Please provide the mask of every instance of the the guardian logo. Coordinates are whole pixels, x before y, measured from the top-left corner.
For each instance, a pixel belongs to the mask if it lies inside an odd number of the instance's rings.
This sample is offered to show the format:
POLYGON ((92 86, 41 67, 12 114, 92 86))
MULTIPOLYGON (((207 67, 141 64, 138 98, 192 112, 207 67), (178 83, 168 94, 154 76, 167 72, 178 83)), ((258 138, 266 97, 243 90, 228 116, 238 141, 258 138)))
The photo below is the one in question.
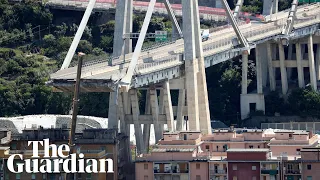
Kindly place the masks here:
POLYGON ((70 149, 68 145, 64 144, 57 146, 53 144, 49 145, 49 139, 45 139, 42 141, 28 141, 28 147, 31 143, 33 147, 33 153, 31 159, 24 159, 23 154, 14 154, 9 157, 7 163, 8 170, 14 173, 20 173, 24 172, 31 173, 60 173, 61 167, 62 164, 62 172, 69 173, 114 173, 113 168, 113 159, 98 159, 100 160, 92 159, 83 159, 85 154, 79 153, 78 158, 76 153, 69 155, 70 149), (39 144, 44 147, 44 152, 43 156, 39 157, 39 144), (19 162, 23 161, 23 163, 16 163, 16 169, 14 166, 14 160, 19 160, 19 162), (106 172, 106 162, 108 170, 106 172), (99 164, 99 171, 98 168, 98 162, 99 164), (50 151, 52 152, 50 157, 50 151), (68 155, 64 154, 68 153, 68 155))

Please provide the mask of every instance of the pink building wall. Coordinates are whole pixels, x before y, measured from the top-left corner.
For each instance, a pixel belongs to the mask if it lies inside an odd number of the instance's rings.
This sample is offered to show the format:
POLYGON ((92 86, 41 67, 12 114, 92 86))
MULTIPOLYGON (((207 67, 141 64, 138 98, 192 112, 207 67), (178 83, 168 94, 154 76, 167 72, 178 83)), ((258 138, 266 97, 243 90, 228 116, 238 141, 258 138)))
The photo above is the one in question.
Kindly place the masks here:
POLYGON ((320 180, 320 171, 319 173, 320 167, 320 162, 306 163, 308 162, 304 163, 303 162, 302 169, 303 179, 307 180, 307 177, 310 176, 312 177, 312 180, 320 180), (308 170, 307 167, 309 165, 311 165, 311 170, 308 170))
POLYGON ((180 139, 184 139, 184 135, 187 135, 187 139, 190 140, 195 140, 202 137, 201 133, 199 132, 180 132, 180 139))
POLYGON ((178 133, 174 134, 173 133, 171 134, 165 134, 163 135, 164 141, 178 140, 179 138, 179 134, 178 133))
POLYGON ((291 133, 287 133, 283 132, 285 133, 280 132, 276 132, 278 133, 275 133, 275 139, 280 140, 288 140, 289 138, 289 134, 293 134, 290 132, 291 133))
POLYGON ((251 140, 262 140, 263 139, 262 136, 262 132, 246 132, 248 133, 243 133, 244 139, 248 141, 251 140))
POLYGON ((192 160, 194 159, 193 154, 196 154, 193 152, 154 152, 150 155, 152 156, 147 156, 147 160, 154 161, 167 161, 176 160, 174 161, 183 160, 192 160))
POLYGON ((259 180, 260 178, 260 163, 258 162, 244 162, 246 163, 230 162, 232 163, 228 163, 228 179, 233 180, 233 177, 237 177, 237 180, 252 180, 254 176, 255 178, 256 176, 256 180, 259 180), (252 166, 256 166, 256 170, 252 170, 252 166), (236 166, 237 170, 233 170, 233 166, 236 166))
POLYGON ((136 171, 135 176, 136 178, 134 179, 139 180, 145 180, 145 176, 149 177, 148 178, 148 180, 152 180, 154 179, 153 172, 153 163, 151 162, 136 162, 135 165, 136 171), (147 169, 145 169, 145 164, 147 164, 147 169))
POLYGON ((320 148, 315 148, 314 150, 306 152, 304 150, 301 152, 301 156, 302 160, 309 160, 310 162, 303 162, 302 167, 302 169, 303 179, 307 179, 308 176, 312 176, 312 180, 313 179, 317 180, 320 179, 320 153, 318 153, 318 149, 320 152, 320 148), (311 165, 311 169, 310 170, 306 167, 309 165, 311 165), (316 162, 312 162, 313 161, 318 161, 316 162))
POLYGON ((294 140, 304 140, 305 141, 309 139, 309 136, 307 135, 302 135, 294 134, 293 136, 294 140))
POLYGON ((303 145, 297 146, 288 146, 282 145, 280 146, 270 146, 270 149, 272 153, 272 156, 280 156, 281 154, 281 153, 285 152, 290 156, 299 155, 299 152, 298 154, 297 149, 301 149, 300 150, 304 147, 309 147, 307 146, 301 146, 303 145))
POLYGON ((201 178, 201 180, 208 180, 209 178, 209 163, 207 162, 190 162, 190 180, 196 180, 197 176, 200 176, 201 178), (200 164, 200 168, 198 170, 197 168, 197 164, 200 164))

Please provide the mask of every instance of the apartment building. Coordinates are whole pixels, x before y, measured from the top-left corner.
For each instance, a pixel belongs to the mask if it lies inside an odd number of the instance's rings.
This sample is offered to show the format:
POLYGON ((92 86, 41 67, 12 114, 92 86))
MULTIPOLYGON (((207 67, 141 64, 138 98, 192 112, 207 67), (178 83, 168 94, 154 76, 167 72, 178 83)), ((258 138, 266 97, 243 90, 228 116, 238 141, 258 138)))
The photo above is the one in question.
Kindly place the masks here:
POLYGON ((320 171, 319 173, 320 167, 320 147, 318 146, 314 147, 302 148, 301 153, 302 170, 302 174, 303 180, 316 180, 320 179, 320 171))
POLYGON ((261 173, 260 162, 263 161, 267 161, 270 151, 271 150, 263 148, 257 149, 243 149, 237 148, 239 149, 231 149, 227 150, 228 170, 228 175, 229 179, 236 180, 259 180, 260 178, 261 173))
MULTIPOLYGON (((317 165, 309 164, 305 164, 301 153, 306 153, 308 147, 314 153, 319 151, 311 148, 317 147, 318 141, 318 136, 306 131, 298 131, 276 130, 269 129, 267 130, 237 130, 232 128, 224 130, 214 130, 212 135, 201 135, 200 132, 186 132, 164 133, 164 138, 160 140, 153 150, 148 154, 144 154, 138 157, 135 164, 136 168, 136 179, 139 180, 181 180, 234 180, 279 180, 283 179, 290 180, 294 180, 310 178, 310 173, 315 173, 309 168, 317 165), (306 169, 310 172, 305 173, 306 169)), ((313 179, 317 177, 312 175, 313 179)))
MULTIPOLYGON (((77 180, 113 180, 124 179, 124 165, 128 162, 124 155, 125 151, 124 144, 127 137, 119 133, 117 129, 85 129, 80 133, 76 133, 74 153, 84 153, 84 159, 113 159, 113 169, 114 173, 81 173, 75 174, 77 180)), ((28 141, 41 141, 48 138, 50 139, 50 144, 54 144, 58 146, 62 144, 68 144, 70 130, 66 128, 52 128, 46 129, 41 127, 39 128, 34 128, 24 129, 21 134, 13 136, 8 147, 0 147, 0 153, 1 163, 6 164, 7 158, 13 154, 22 154, 25 159, 30 159, 33 154, 32 146, 28 146, 28 141)), ((0 172, 2 179, 9 180, 13 179, 16 180, 61 180, 66 178, 66 173, 63 172, 59 173, 50 173, 46 174, 36 173, 28 173, 24 172, 16 174, 9 171, 7 166, 0 166, 0 172)), ((39 145, 39 152, 40 158, 44 156, 43 146, 39 145)), ((17 159, 13 161, 15 166, 23 161, 17 159)), ((108 169, 108 163, 106 162, 106 169, 108 169)), ((67 155, 68 151, 64 153, 67 155)), ((52 153, 51 149, 49 153, 52 153)), ((62 166, 60 168, 62 172, 62 166)), ((99 170, 99 163, 98 168, 99 170)))

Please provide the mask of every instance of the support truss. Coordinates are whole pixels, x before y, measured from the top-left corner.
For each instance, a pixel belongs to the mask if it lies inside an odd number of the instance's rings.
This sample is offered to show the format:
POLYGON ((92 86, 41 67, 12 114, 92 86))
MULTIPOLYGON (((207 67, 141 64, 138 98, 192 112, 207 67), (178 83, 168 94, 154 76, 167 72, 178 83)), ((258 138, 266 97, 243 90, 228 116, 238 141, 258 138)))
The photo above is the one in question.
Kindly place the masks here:
POLYGON ((68 52, 66 57, 65 58, 62 67, 61 65, 61 70, 64 69, 68 68, 71 62, 77 48, 83 33, 88 22, 90 16, 95 5, 96 1, 97 0, 90 0, 87 7, 82 19, 80 25, 78 29, 71 45, 68 52))
POLYGON ((235 32, 237 36, 241 46, 244 48, 248 49, 248 50, 250 49, 249 44, 247 40, 244 36, 240 30, 238 25, 236 21, 234 16, 232 14, 229 6, 226 0, 221 0, 227 15, 235 32))
POLYGON ((170 3, 169 0, 163 0, 165 5, 168 12, 169 17, 172 22, 174 25, 174 27, 176 31, 179 35, 181 39, 183 35, 182 36, 182 31, 176 18, 170 3))
POLYGON ((233 13, 233 17, 236 19, 239 17, 243 3, 243 0, 238 0, 234 11, 233 13))
POLYGON ((296 15, 298 4, 298 0, 293 0, 292 5, 292 6, 289 13, 288 18, 285 25, 282 30, 282 34, 288 36, 291 32, 293 28, 294 22, 296 15))
POLYGON ((156 1, 157 0, 150 0, 149 6, 146 14, 145 17, 140 33, 134 52, 130 63, 125 76, 120 80, 119 85, 123 88, 124 91, 128 91, 130 88, 131 83, 133 74, 134 74, 134 71, 138 62, 138 58, 139 58, 144 40, 146 36, 147 31, 151 18, 154 8, 156 1))

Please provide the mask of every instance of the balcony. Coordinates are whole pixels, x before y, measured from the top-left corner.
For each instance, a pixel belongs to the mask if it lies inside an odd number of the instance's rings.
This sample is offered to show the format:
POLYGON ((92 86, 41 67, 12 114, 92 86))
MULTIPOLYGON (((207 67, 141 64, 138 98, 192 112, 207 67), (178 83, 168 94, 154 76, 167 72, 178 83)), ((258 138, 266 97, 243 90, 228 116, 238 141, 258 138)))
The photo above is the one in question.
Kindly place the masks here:
POLYGON ((210 169, 210 174, 213 174, 211 175, 216 174, 214 175, 221 174, 227 174, 227 171, 222 169, 210 169))
POLYGON ((285 174, 296 175, 301 175, 301 170, 297 169, 288 169, 285 173, 285 174))
POLYGON ((261 174, 275 175, 279 174, 278 173, 278 170, 276 169, 261 169, 261 174))
POLYGON ((166 174, 179 173, 189 173, 189 170, 184 170, 170 169, 165 169, 164 171, 160 171, 160 169, 154 169, 154 173, 157 174, 164 174, 168 173, 166 174))

